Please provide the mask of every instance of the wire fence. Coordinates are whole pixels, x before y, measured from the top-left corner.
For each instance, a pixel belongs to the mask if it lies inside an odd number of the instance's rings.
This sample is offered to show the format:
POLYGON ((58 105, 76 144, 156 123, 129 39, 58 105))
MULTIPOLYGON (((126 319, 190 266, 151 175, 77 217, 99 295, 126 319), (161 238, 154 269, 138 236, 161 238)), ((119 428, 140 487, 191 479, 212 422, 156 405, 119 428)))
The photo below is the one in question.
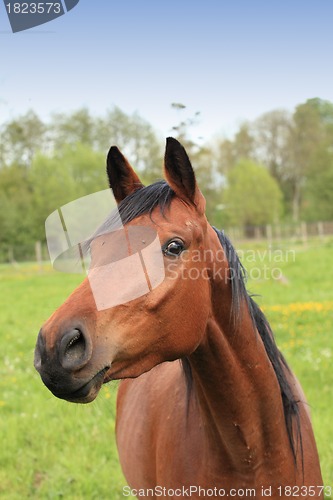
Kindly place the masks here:
POLYGON ((323 222, 319 221, 310 223, 302 222, 297 223, 281 224, 257 226, 233 227, 226 229, 226 233, 233 242, 241 243, 245 241, 265 241, 270 245, 288 242, 295 242, 307 245, 309 240, 316 239, 323 241, 323 242, 328 238, 333 236, 333 222, 323 222))
POLYGON ((49 261, 49 256, 46 243, 43 243, 39 241, 30 244, 20 245, 0 244, 0 263, 8 263, 14 265, 20 262, 31 262, 31 261, 39 263, 49 261))
MULTIPOLYGON (((231 227, 225 229, 225 232, 234 244, 240 245, 246 242, 262 242, 272 246, 282 244, 287 242, 307 245, 309 241, 315 240, 323 242, 333 236, 333 222, 319 222, 309 223, 302 222, 298 223, 268 225, 260 226, 231 227)), ((8 263, 14 265, 20 262, 35 262, 39 264, 50 261, 46 243, 38 241, 27 245, 20 245, 0 244, 0 263, 8 263)))

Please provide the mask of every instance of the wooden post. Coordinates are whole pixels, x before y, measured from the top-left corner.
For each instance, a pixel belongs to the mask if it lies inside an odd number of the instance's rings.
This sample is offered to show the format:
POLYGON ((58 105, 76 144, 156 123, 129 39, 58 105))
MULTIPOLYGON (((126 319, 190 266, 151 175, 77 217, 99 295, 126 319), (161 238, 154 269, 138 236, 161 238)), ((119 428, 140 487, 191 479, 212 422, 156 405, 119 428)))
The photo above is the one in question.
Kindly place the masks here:
POLYGON ((35 251, 36 261, 38 265, 39 271, 41 273, 43 269, 42 266, 42 246, 40 241, 36 241, 35 246, 35 251))
POLYGON ((15 259, 13 247, 11 245, 8 249, 8 260, 13 267, 17 268, 18 266, 18 265, 15 259))
POLYGON ((259 226, 255 226, 254 231, 254 235, 256 240, 260 240, 261 234, 260 228, 259 226))
POLYGON ((325 240, 324 239, 324 227, 322 222, 318 222, 317 225, 317 227, 318 235, 321 241, 325 240))
POLYGON ((8 249, 8 259, 11 264, 14 264, 15 262, 13 248, 11 245, 8 249))
POLYGON ((275 225, 276 241, 277 239, 279 246, 281 243, 282 235, 281 228, 281 224, 279 223, 275 225))
POLYGON ((308 241, 307 232, 307 226, 305 222, 301 222, 301 227, 300 225, 301 233, 301 238, 304 245, 305 246, 306 246, 308 241))
POLYGON ((273 236, 272 227, 271 225, 267 225, 266 228, 266 235, 268 242, 268 246, 270 246, 271 248, 272 244, 273 236))

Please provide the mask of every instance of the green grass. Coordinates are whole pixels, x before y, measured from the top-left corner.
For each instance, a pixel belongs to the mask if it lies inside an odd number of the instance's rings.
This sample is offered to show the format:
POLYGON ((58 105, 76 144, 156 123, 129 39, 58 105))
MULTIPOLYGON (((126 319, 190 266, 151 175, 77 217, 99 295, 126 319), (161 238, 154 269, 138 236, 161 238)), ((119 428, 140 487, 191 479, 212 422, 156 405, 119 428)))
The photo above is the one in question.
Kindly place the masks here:
MULTIPOLYGON (((126 484, 119 466, 115 444, 114 431, 116 384, 104 386, 97 400, 91 405, 75 405, 55 399, 42 384, 32 365, 34 344, 40 326, 80 281, 80 277, 52 272, 47 265, 41 273, 36 265, 20 265, 16 267, 0 266, 0 294, 1 298, 0 327, 1 357, 0 372, 0 498, 9 499, 117 499, 123 498, 122 487, 126 484)), ((244 264, 257 279, 250 279, 248 285, 250 291, 261 296, 256 298, 267 315, 275 332, 278 343, 301 382, 311 406, 313 422, 325 484, 333 486, 333 372, 332 367, 333 345, 333 291, 332 242, 321 246, 312 246, 306 249, 300 246, 285 262, 287 247, 278 249, 273 253, 264 255, 265 246, 245 247, 244 264), (280 281, 268 279, 273 268, 282 269, 283 277, 280 281), (276 262, 280 250, 284 256, 284 262, 276 262), (264 277, 265 266, 270 269, 264 277)))
POLYGON ((251 270, 255 269, 254 277, 261 276, 258 270, 262 269, 261 278, 265 278, 265 272, 270 277, 272 269, 279 268, 282 273, 282 280, 266 279, 248 280, 248 291, 258 295, 256 299, 263 309, 271 324, 278 344, 301 383, 310 406, 314 430, 319 451, 324 483, 333 487, 333 373, 332 369, 333 351, 333 241, 327 241, 325 245, 312 244, 308 249, 301 245, 276 249, 261 262, 265 248, 260 246, 254 249, 259 258, 252 263, 245 248, 243 261, 251 277, 251 270), (278 262, 274 259, 281 256, 285 257, 283 262, 278 262))
POLYGON ((79 277, 52 273, 47 267, 40 276, 37 269, 25 265, 15 269, 0 267, 1 314, 0 321, 2 362, 0 381, 0 430, 1 440, 0 463, 0 498, 9 499, 35 498, 48 499, 58 498, 83 499, 122 499, 121 489, 126 483, 121 474, 115 447, 114 426, 116 385, 105 386, 94 405, 72 405, 54 398, 42 384, 32 365, 34 344, 41 325, 79 281, 79 277))

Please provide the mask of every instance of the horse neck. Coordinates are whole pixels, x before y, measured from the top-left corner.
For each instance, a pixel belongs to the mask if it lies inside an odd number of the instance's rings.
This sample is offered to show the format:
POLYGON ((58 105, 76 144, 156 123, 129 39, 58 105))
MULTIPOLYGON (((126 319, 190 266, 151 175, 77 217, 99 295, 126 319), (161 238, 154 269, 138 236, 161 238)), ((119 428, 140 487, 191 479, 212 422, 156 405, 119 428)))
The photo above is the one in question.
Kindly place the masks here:
POLYGON ((250 472, 257 462, 257 458, 272 457, 267 463, 270 467, 274 467, 274 456, 279 464, 282 458, 293 468, 293 457, 286 428, 283 406, 279 384, 263 343, 253 322, 245 299, 240 305, 240 318, 237 327, 229 318, 232 304, 231 287, 224 284, 214 283, 212 287, 212 312, 207 324, 205 335, 200 345, 189 359, 193 376, 194 387, 207 439, 228 458, 230 467, 239 467, 250 472))

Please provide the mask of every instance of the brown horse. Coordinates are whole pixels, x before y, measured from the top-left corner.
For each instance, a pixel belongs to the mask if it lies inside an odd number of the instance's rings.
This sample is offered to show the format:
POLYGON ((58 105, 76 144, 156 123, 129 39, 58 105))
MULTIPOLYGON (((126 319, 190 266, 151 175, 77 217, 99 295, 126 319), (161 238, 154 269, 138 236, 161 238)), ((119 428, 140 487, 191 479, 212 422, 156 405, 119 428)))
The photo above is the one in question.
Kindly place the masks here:
MULTIPOLYGON (((111 147, 107 161, 107 173, 125 229, 139 225, 151 228, 158 232, 164 259, 165 278, 158 286, 137 298, 104 310, 97 310, 89 280, 85 280, 43 326, 39 334, 35 355, 35 365, 47 387, 58 397, 74 402, 87 403, 95 399, 103 383, 122 378, 118 394, 116 436, 121 465, 133 493, 140 497, 156 498, 160 496, 202 498, 225 496, 286 498, 292 496, 323 498, 322 479, 317 451, 305 398, 300 386, 277 347, 267 320, 245 289, 243 268, 232 245, 224 234, 209 225, 205 216, 205 201, 198 187, 190 161, 183 147, 174 138, 167 139, 165 158, 165 180, 144 188, 130 165, 117 148, 111 147)), ((106 242, 104 236, 93 241, 92 254, 106 242)))

